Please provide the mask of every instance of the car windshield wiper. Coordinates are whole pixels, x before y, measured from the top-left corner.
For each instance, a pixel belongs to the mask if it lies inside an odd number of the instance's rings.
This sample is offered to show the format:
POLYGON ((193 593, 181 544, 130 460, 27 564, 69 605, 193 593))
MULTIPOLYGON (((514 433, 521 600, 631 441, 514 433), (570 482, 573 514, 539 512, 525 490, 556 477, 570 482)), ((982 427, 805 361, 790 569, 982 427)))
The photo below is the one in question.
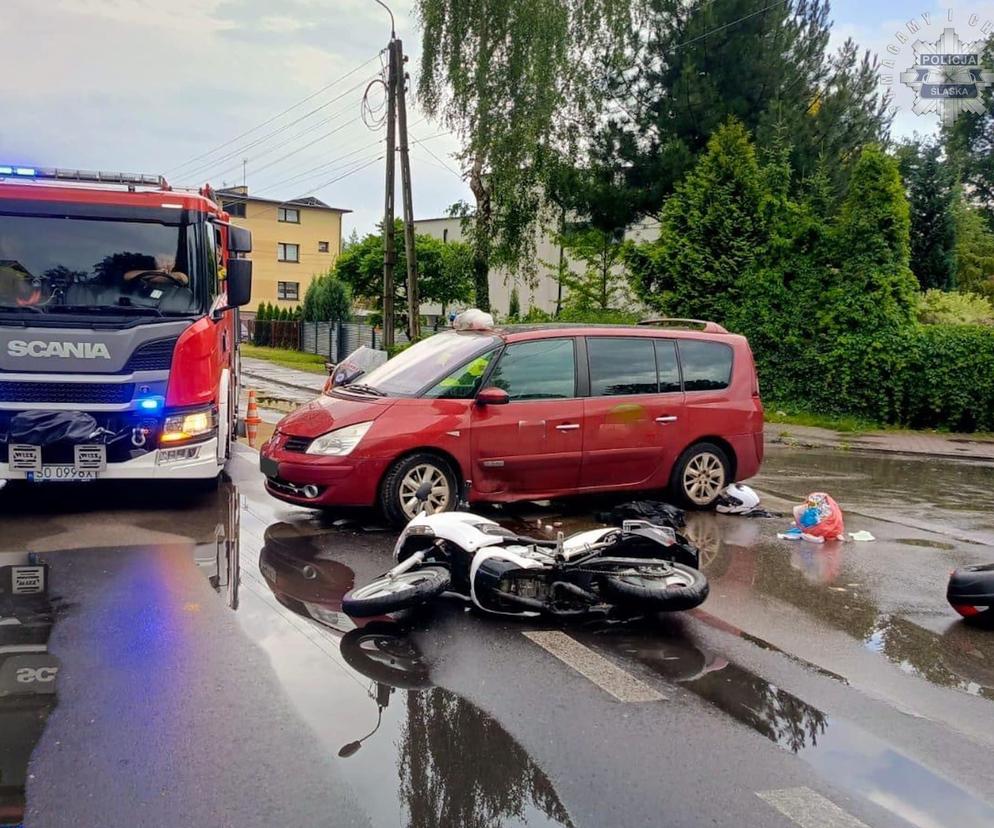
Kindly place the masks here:
POLYGON ((354 390, 362 394, 367 394, 380 397, 386 396, 385 392, 372 386, 360 383, 352 383, 339 387, 344 390, 354 390))

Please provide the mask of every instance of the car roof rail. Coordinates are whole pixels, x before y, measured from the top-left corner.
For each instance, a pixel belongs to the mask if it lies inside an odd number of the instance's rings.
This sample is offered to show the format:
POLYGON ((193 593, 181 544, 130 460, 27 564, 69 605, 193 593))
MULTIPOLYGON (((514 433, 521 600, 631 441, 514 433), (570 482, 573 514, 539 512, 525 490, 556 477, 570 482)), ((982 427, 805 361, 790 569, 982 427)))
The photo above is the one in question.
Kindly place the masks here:
POLYGON ((638 322, 638 326, 650 326, 676 328, 698 328, 703 332, 717 334, 727 334, 730 332, 722 326, 715 322, 696 319, 682 318, 673 318, 661 317, 642 320, 638 322))

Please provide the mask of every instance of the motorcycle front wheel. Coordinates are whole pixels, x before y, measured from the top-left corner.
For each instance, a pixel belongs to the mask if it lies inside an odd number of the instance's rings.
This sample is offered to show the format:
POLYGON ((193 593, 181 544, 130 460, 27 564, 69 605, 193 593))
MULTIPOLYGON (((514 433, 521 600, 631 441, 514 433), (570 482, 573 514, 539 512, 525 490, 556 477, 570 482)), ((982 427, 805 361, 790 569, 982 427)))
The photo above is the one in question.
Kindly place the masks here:
POLYGON ((601 596, 617 606, 643 611, 666 612, 689 610, 703 603, 709 592, 709 584, 704 574, 696 569, 677 562, 662 566, 657 565, 633 568, 602 577, 600 588, 601 596))
POLYGON ((439 567, 426 567, 406 572, 394 577, 384 576, 367 585, 350 591, 343 597, 342 606, 344 612, 353 617, 371 617, 395 612, 425 603, 445 591, 450 583, 450 575, 446 569, 439 567))

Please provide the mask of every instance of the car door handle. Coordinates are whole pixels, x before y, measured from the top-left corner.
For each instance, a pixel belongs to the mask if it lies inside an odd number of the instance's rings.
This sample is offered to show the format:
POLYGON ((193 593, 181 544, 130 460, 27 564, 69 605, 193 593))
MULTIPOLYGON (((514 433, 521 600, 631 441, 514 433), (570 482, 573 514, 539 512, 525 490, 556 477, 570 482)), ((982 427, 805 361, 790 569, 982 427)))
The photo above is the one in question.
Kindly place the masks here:
POLYGON ((661 424, 672 423, 678 420, 677 416, 670 415, 668 416, 662 416, 655 418, 656 422, 661 424))
POLYGON ((556 425, 556 429, 562 431, 571 431, 580 429, 580 424, 562 424, 557 426, 556 425))

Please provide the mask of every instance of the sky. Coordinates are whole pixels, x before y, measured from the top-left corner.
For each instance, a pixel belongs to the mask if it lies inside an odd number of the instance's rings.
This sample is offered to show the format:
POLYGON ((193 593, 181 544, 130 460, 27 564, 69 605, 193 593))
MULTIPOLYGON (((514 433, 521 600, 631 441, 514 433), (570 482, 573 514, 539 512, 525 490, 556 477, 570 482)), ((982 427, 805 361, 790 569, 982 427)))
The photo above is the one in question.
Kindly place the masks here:
MULTIPOLYGON (((359 116, 363 89, 380 73, 380 52, 389 40, 389 14, 372 0, 168 0, 3 0, 6 29, 0 77, 4 114, 0 124, 0 163, 162 173, 176 185, 241 184, 244 164, 251 193, 278 199, 314 194, 331 205, 353 210, 345 219, 345 231, 372 232, 383 211, 383 132, 370 130, 359 116)), ((895 74, 913 64, 911 42, 902 45, 895 36, 910 21, 930 12, 933 22, 912 38, 934 39, 950 24, 965 41, 981 37, 979 26, 994 18, 994 0, 834 0, 833 47, 852 36, 862 47, 895 60, 895 74), (886 54, 889 45, 900 49, 897 57, 886 54)), ((418 219, 443 215, 450 204, 471 197, 451 156, 458 148, 457 137, 424 116, 411 96, 409 111, 414 207, 418 219)), ((911 113, 914 93, 896 82, 894 135, 935 132, 937 116, 911 113)), ((388 0, 410 61, 408 67, 416 86, 420 38, 412 0, 388 0)), ((382 89, 374 86, 369 95, 374 107, 382 103, 382 89)))

